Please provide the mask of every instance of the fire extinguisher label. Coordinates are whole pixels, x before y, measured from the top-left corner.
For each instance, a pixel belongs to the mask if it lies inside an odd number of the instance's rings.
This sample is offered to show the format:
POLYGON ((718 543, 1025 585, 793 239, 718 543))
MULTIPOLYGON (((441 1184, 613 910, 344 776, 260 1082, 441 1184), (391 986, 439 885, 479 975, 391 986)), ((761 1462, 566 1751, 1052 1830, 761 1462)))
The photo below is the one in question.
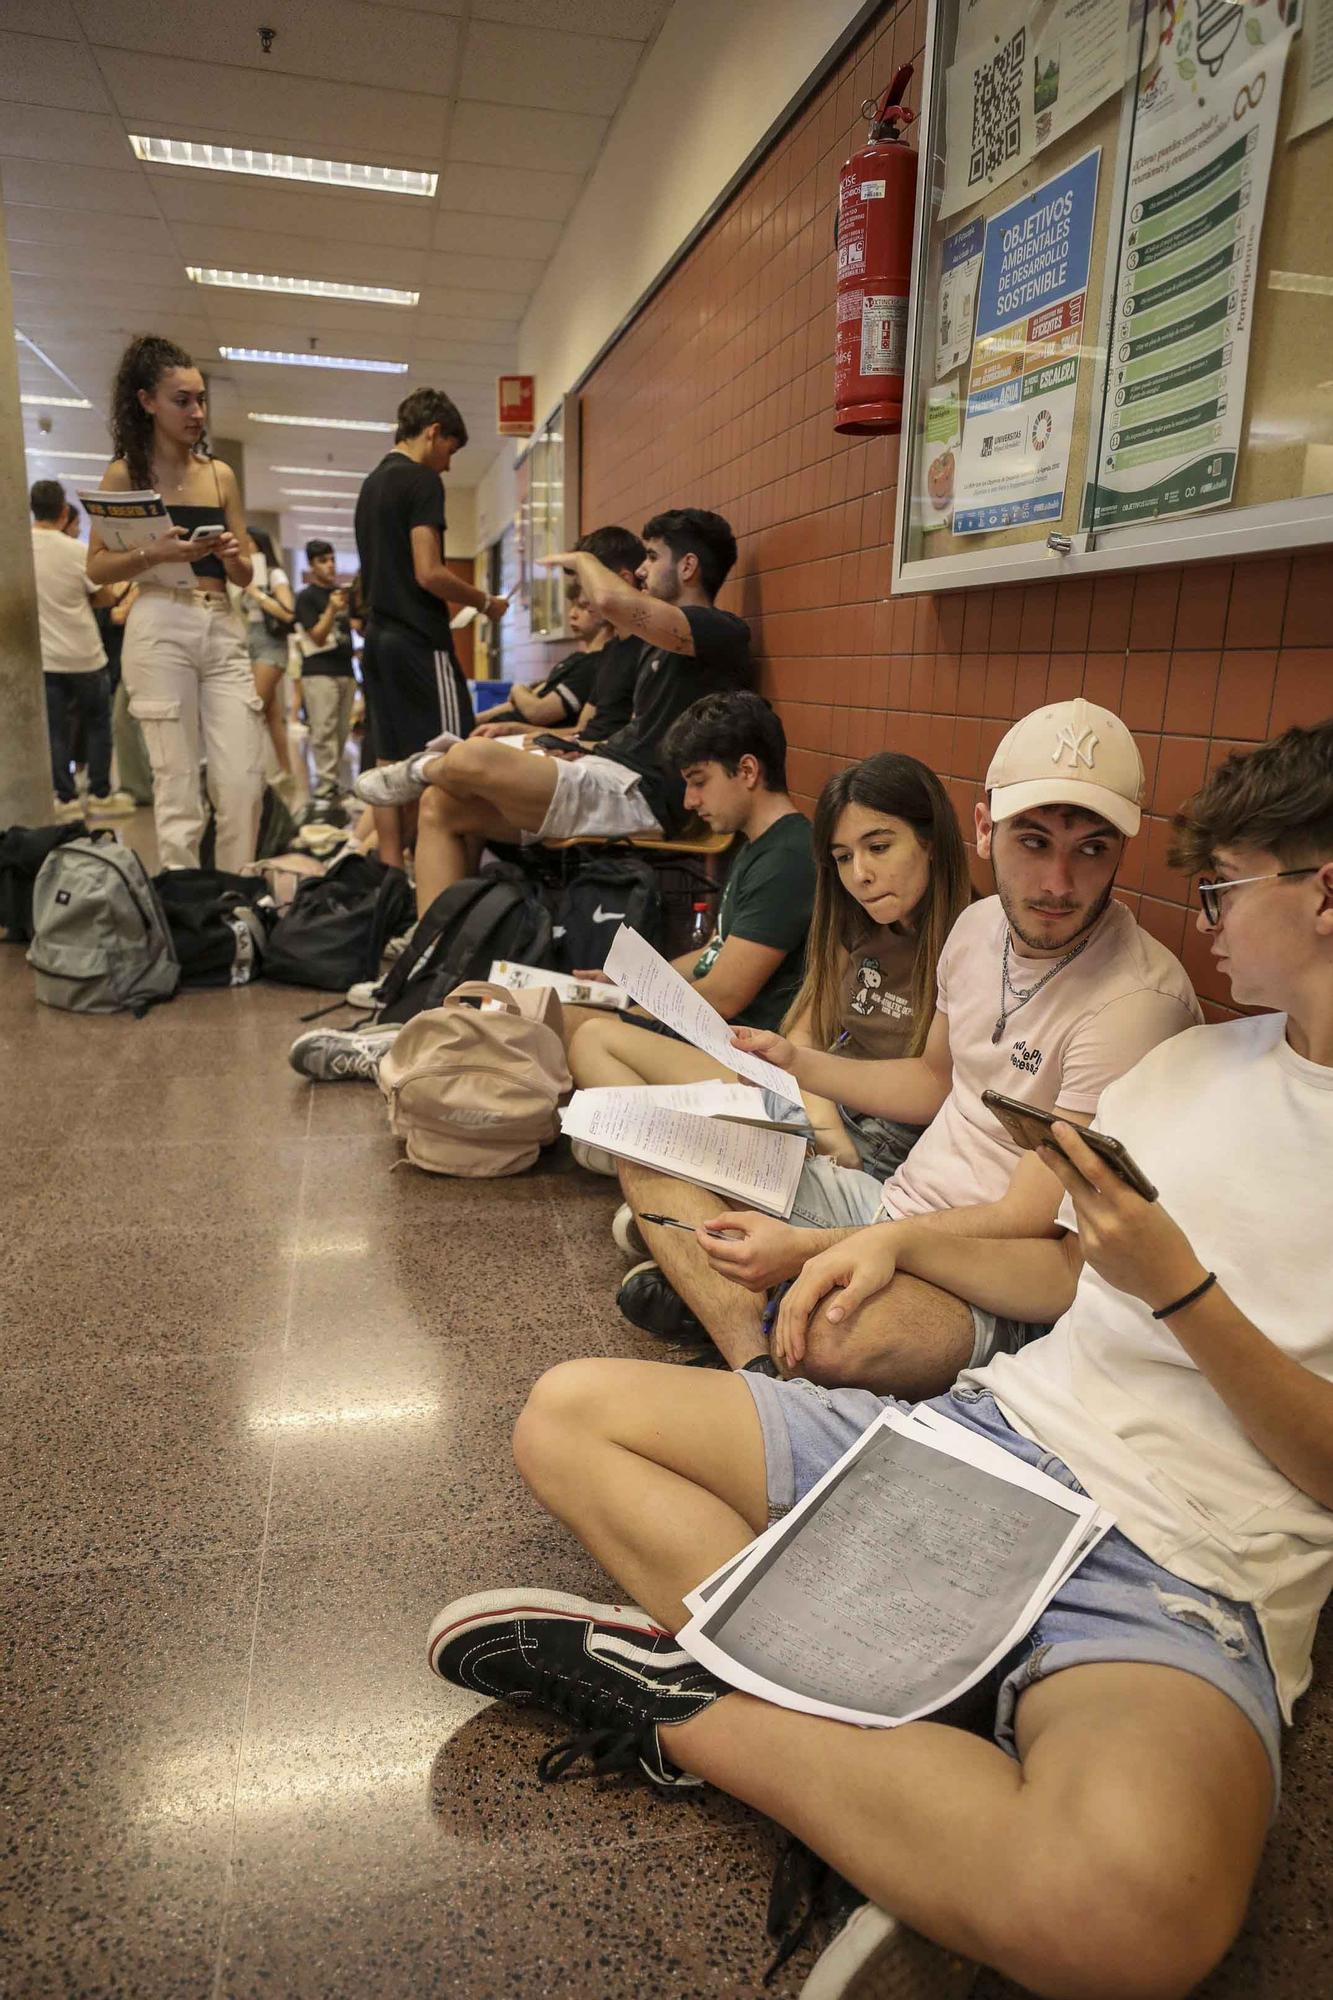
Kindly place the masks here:
POLYGON ((886 184, 883 179, 861 182, 860 187, 860 197, 862 201, 881 200, 885 198, 886 192, 886 184))
POLYGON ((862 301, 860 371, 863 376, 902 373, 905 361, 907 318, 907 298, 888 294, 866 294, 862 301))

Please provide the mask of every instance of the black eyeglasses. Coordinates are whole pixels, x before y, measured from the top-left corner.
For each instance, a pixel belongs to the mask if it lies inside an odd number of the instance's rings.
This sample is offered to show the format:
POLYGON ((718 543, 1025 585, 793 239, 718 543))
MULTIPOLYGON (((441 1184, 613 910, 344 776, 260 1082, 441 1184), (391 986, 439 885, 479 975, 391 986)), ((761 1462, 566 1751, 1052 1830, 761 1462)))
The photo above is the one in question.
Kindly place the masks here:
POLYGON ((1204 915, 1210 927, 1216 927, 1221 921, 1220 894, 1240 886, 1246 886, 1263 881, 1271 881, 1317 873, 1322 863, 1310 867, 1282 870, 1249 878, 1223 879, 1200 877, 1197 883, 1197 890, 1204 915))

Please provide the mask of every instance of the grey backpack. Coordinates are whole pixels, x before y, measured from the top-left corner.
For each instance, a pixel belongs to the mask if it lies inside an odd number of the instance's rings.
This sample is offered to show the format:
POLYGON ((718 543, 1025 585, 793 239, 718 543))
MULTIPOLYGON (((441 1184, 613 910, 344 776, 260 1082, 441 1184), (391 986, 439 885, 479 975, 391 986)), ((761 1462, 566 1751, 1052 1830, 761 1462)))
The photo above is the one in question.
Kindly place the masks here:
POLYGON ((69 842, 51 853, 38 872, 33 893, 33 941, 26 956, 35 973, 37 1000, 64 1010, 97 1013, 129 1011, 141 1016, 152 1003, 172 997, 181 973, 161 904, 138 856, 114 838, 95 835, 69 842))

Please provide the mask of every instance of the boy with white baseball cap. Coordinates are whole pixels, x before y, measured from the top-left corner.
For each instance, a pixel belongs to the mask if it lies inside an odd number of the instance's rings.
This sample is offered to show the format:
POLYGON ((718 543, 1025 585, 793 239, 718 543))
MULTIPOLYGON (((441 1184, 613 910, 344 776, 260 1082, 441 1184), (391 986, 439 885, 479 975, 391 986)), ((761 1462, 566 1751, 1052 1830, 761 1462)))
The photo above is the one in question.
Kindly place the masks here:
POLYGON ((750 1212, 719 1213, 710 1194, 627 1164, 621 1180, 634 1211, 666 1212, 697 1224, 694 1237, 639 1221, 659 1269, 636 1272, 621 1293, 622 1311, 654 1332, 695 1332, 700 1322, 732 1366, 776 1375, 779 1363, 822 1384, 921 1397, 946 1389, 959 1372, 1046 1330, 996 1315, 984 1300, 907 1277, 890 1284, 849 1326, 793 1330, 771 1353, 764 1329, 763 1293, 800 1273, 807 1261, 872 1223, 925 1218, 950 1234, 986 1238, 1052 1234, 1062 1190, 1033 1154, 1023 1154, 981 1099, 988 1089, 1089 1124, 1103 1090, 1153 1047, 1202 1019, 1181 963, 1111 897, 1125 841, 1139 830, 1145 773, 1134 739, 1116 715, 1079 697, 1049 705, 1016 722, 996 750, 976 812, 977 853, 993 865, 997 892, 962 913, 940 955, 937 1014, 922 1056, 875 1063, 799 1048, 780 1035, 738 1028, 735 1043, 780 1065, 807 1090, 860 1110, 928 1128, 888 1184, 819 1156, 807 1161, 788 1223, 750 1212))

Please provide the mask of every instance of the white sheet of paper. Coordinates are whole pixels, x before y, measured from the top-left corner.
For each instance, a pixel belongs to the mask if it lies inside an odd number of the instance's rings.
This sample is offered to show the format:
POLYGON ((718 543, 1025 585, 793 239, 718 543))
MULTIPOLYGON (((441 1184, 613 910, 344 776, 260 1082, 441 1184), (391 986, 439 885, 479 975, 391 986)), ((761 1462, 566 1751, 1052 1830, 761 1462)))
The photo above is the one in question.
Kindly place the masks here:
POLYGON ((892 1726, 932 1712, 973 1686, 1019 1639, 1111 1521, 1094 1503, 956 1425, 886 1411, 792 1512, 690 1594, 691 1623, 680 1634, 680 1644, 729 1684, 791 1708, 866 1726, 892 1726))
MULTIPOLYGON (((720 1079, 674 1085, 645 1085, 626 1087, 603 1087, 603 1095, 609 1091, 643 1102, 707 1117, 715 1117, 775 1129, 797 1132, 808 1139, 809 1128, 803 1114, 788 1119, 773 1116, 767 1111, 762 1095, 749 1085, 728 1083, 720 1079)), ((619 989, 603 989, 619 993, 619 989)))
POLYGON ((724 1198, 785 1219, 789 1215, 807 1148, 803 1138, 778 1130, 707 1117, 642 1101, 642 1092, 592 1089, 576 1092, 561 1114, 562 1131, 613 1153, 715 1191, 724 1198))
POLYGON ((534 987, 548 986, 553 988, 563 1003, 600 1008, 604 1011, 623 1011, 629 1003, 625 994, 618 988, 597 982, 580 981, 565 973, 508 961, 493 961, 488 976, 490 981, 516 991, 534 987))
POLYGON ((450 621, 450 630, 457 630, 465 629, 480 615, 476 606, 464 606, 450 621))
POLYGON ((732 1047, 728 1024, 674 967, 628 926, 620 925, 604 964, 604 971, 655 1018, 723 1065, 799 1107, 803 1102, 798 1084, 776 1065, 732 1047))

